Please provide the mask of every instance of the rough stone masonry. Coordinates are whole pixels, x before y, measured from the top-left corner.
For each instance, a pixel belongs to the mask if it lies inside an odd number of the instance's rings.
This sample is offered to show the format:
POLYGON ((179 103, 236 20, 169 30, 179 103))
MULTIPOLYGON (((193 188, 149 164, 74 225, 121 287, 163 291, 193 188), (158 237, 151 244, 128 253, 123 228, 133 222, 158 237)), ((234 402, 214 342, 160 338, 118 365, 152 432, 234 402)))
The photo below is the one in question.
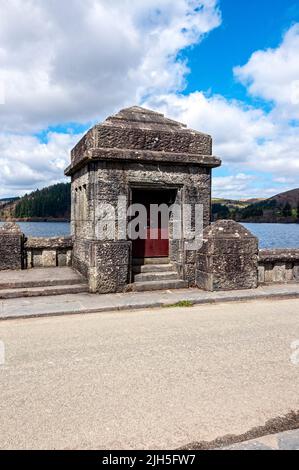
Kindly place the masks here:
MULTIPOLYGON (((116 208, 119 195, 126 196, 129 203, 133 189, 166 189, 174 191, 173 204, 202 204, 204 228, 210 224, 211 196, 211 169, 220 166, 221 160, 212 156, 212 140, 210 136, 187 128, 183 124, 166 118, 161 114, 138 107, 133 107, 121 111, 114 116, 110 117, 103 123, 92 128, 74 148, 71 154, 71 166, 65 171, 72 179, 72 232, 74 237, 73 266, 88 279, 91 292, 122 292, 131 281, 132 241, 127 238, 101 240, 99 236, 99 226, 101 216, 98 210, 99 204, 108 203, 116 208)), ((193 253, 187 251, 184 238, 178 240, 172 238, 172 221, 169 220, 169 258, 182 278, 188 281, 189 286, 196 286, 196 258, 193 253)), ((118 217, 118 222, 127 217, 125 212, 118 217)))
POLYGON ((251 232, 241 225, 232 220, 221 220, 210 226, 204 230, 204 242, 202 247, 197 254, 197 286, 209 291, 243 289, 250 289, 258 287, 258 240, 251 232))
POLYGON ((18 270, 23 268, 23 254, 24 236, 22 233, 20 228, 16 224, 8 222, 3 225, 0 229, 0 270, 18 270))
MULTIPOLYGON (((187 128, 184 124, 165 118, 162 114, 138 107, 130 107, 108 118, 101 124, 94 126, 81 140, 71 152, 71 164, 64 173, 72 178, 72 234, 74 238, 73 259, 73 267, 88 279, 90 291, 101 293, 123 292, 132 281, 132 242, 127 235, 116 238, 108 230, 104 241, 100 234, 103 214, 99 210, 100 205, 104 203, 111 204, 116 210, 119 196, 125 196, 129 205, 134 190, 169 190, 173 196, 172 202, 179 206, 201 204, 203 208, 203 228, 208 229, 211 222, 211 187, 212 169, 221 166, 221 161, 212 155, 212 139, 209 135, 187 128)), ((228 280, 219 282, 210 281, 202 282, 202 272, 221 269, 216 264, 216 252, 213 264, 206 268, 202 267, 211 261, 210 252, 200 255, 195 251, 188 250, 188 244, 183 233, 181 239, 173 239, 173 227, 174 219, 169 217, 169 261, 182 279, 191 287, 226 289, 257 285, 257 250, 255 241, 248 245, 248 236, 242 243, 236 243, 235 237, 228 237, 223 245, 213 240, 213 245, 220 253, 223 248, 226 254, 231 250, 237 250, 234 258, 235 264, 223 274, 228 280), (252 263, 247 262, 252 255, 252 263)), ((117 223, 128 222, 126 209, 117 216, 117 223)), ((238 230, 240 240, 245 233, 234 224, 233 230, 238 230)), ((226 229, 230 231, 228 222, 226 229)))

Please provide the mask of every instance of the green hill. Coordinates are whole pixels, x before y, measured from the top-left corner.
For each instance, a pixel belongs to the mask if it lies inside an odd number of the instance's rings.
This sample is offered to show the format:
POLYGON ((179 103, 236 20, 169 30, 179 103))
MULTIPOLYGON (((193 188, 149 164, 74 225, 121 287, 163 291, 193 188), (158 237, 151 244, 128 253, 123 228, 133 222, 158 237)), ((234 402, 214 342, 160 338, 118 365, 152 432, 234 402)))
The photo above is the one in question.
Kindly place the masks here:
POLYGON ((214 200, 212 209, 214 220, 231 218, 241 222, 288 223, 299 223, 299 189, 294 189, 289 191, 276 195, 268 199, 241 201, 219 200, 214 200))
MULTIPOLYGON (((213 220, 224 219, 233 219, 242 222, 280 222, 284 223, 299 222, 299 188, 276 195, 268 199, 233 200, 227 199, 213 199, 212 210, 213 220)), ((69 220, 71 207, 70 183, 60 183, 34 192, 19 198, 13 198, 0 200, 0 219, 5 220, 13 219, 22 220, 69 220)))
POLYGON ((1 206, 0 207, 0 219, 24 219, 26 220, 31 219, 41 220, 39 219, 59 219, 70 220, 70 214, 71 199, 70 194, 70 183, 61 183, 39 190, 37 190, 15 201, 9 202, 1 206))

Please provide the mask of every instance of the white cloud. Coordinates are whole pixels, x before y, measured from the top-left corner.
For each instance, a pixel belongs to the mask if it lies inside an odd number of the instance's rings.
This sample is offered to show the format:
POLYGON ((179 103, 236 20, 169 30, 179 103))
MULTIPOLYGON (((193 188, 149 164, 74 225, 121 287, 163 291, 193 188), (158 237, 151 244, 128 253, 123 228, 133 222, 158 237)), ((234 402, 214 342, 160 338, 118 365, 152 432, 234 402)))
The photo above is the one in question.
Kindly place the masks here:
POLYGON ((0 172, 1 194, 16 194, 49 184, 63 177, 63 169, 69 161, 68 150, 79 137, 65 134, 50 134, 48 143, 44 144, 31 135, 48 127, 69 122, 90 122, 104 118, 121 107, 141 102, 144 96, 154 93, 176 91, 184 86, 187 65, 177 57, 180 50, 198 42, 211 30, 220 24, 221 19, 216 0, 114 0, 110 2, 106 0, 9 0, 0 0, 0 84, 5 85, 0 97, 2 103, 0 109, 0 172))
POLYGON ((277 111, 276 116, 280 118, 290 119, 294 118, 299 120, 299 62, 298 58, 299 44, 299 24, 294 24, 286 33, 280 46, 275 49, 269 49, 262 51, 256 51, 245 65, 234 69, 236 78, 248 87, 249 92, 254 96, 260 97, 274 103, 277 111))
POLYGON ((177 90, 183 85, 186 72, 186 64, 176 59, 178 52, 183 48, 196 43, 208 32, 220 24, 220 15, 217 8, 217 0, 118 0, 69 0, 65 2, 58 0, 0 0, 0 79, 5 85, 6 103, 1 110, 0 123, 2 129, 13 132, 42 129, 52 124, 70 121, 89 121, 101 117, 126 104, 138 101, 145 95, 154 92, 177 90))
POLYGON ((215 197, 221 197, 229 199, 239 198, 244 199, 253 196, 252 190, 253 192, 252 184, 255 179, 253 176, 242 173, 237 173, 239 174, 234 175, 219 177, 214 177, 213 182, 213 193, 215 197))
POLYGON ((220 157, 227 163, 242 164, 248 161, 250 157, 256 150, 256 142, 263 138, 272 136, 275 132, 275 126, 269 120, 266 114, 261 110, 248 107, 236 101, 229 101, 221 96, 215 95, 210 97, 201 92, 196 92, 188 95, 168 94, 157 98, 153 98, 148 101, 148 106, 161 109, 164 113, 176 119, 183 121, 189 126, 193 128, 212 135, 214 140, 214 153, 220 157))
POLYGON ((125 105, 140 102, 145 95, 178 90, 183 86, 187 67, 185 63, 176 58, 181 49, 200 41, 205 34, 219 25, 221 20, 216 0, 114 0, 110 2, 103 0, 9 0, 0 0, 0 83, 4 87, 0 110, 0 174, 1 194, 16 194, 49 184, 63 177, 63 170, 69 160, 68 151, 80 136, 50 134, 48 143, 44 144, 31 134, 54 125, 69 122, 90 122, 101 119, 125 105))
MULTIPOLYGON (((273 174, 279 184, 278 178, 287 178, 291 174, 295 179, 299 177, 299 137, 298 128, 277 120, 272 113, 268 114, 263 110, 250 107, 236 101, 229 101, 220 96, 207 96, 201 92, 196 92, 188 95, 170 94, 154 98, 148 101, 148 105, 160 110, 166 114, 185 123, 190 127, 207 133, 213 136, 214 154, 222 158, 224 166, 234 174, 242 174, 246 171, 265 173, 265 185, 269 185, 270 175, 273 174)), ((249 197, 270 194, 267 188, 254 188, 253 181, 249 178, 246 182, 247 192, 245 196, 244 179, 240 180, 240 175, 218 179, 219 184, 215 186, 215 195, 224 193, 224 188, 218 185, 222 182, 228 182, 228 192, 232 191, 232 196, 249 197)), ((279 192, 279 185, 274 191, 279 192)), ((282 190, 289 188, 283 185, 282 190)))
POLYGON ((61 180, 63 179, 63 169, 68 165, 69 159, 69 152, 80 137, 79 135, 48 133, 48 143, 42 143, 34 136, 6 135, 0 134, 0 196, 10 195, 19 195, 61 180))
POLYGON ((215 171, 215 195, 230 197, 250 197, 271 194, 292 187, 299 175, 299 129, 287 122, 299 116, 299 25, 295 25, 286 33, 281 44, 275 49, 255 52, 246 65, 234 69, 235 75, 248 89, 251 94, 273 102, 272 112, 236 101, 230 101, 219 95, 207 95, 200 91, 186 95, 179 93, 184 87, 188 65, 177 56, 186 47, 199 42, 207 33, 220 24, 221 19, 216 0, 115 0, 70 0, 66 2, 55 0, 0 0, 0 82, 5 84, 5 104, 0 106, 0 196, 19 194, 63 179, 63 168, 69 163, 69 150, 78 139, 79 135, 48 133, 48 143, 42 143, 32 133, 47 129, 49 125, 99 120, 126 105, 139 104, 158 110, 195 128, 212 135, 214 140, 214 153, 221 158, 230 176, 218 177, 215 171), (250 174, 266 175, 253 178, 250 174), (267 173, 273 176, 273 186, 267 173))

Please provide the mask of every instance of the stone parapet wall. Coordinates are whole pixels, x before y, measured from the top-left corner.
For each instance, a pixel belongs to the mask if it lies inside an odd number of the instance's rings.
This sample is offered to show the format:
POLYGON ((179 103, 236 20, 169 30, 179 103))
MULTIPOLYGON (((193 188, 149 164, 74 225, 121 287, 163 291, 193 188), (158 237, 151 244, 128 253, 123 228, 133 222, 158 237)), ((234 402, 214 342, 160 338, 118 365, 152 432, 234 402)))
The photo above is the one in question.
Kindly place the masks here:
POLYGON ((73 242, 72 237, 57 237, 53 238, 29 237, 25 243, 24 250, 26 254, 25 258, 26 260, 26 266, 28 269, 42 267, 53 267, 72 266, 72 258, 73 242))
POLYGON ((0 229, 0 271, 5 270, 21 270, 24 266, 24 236, 21 231, 19 227, 15 224, 10 222, 5 224, 0 229))
POLYGON ((259 283, 264 284, 288 282, 294 282, 299 281, 299 249, 274 249, 272 250, 260 250, 259 253, 258 265, 259 277, 259 283))

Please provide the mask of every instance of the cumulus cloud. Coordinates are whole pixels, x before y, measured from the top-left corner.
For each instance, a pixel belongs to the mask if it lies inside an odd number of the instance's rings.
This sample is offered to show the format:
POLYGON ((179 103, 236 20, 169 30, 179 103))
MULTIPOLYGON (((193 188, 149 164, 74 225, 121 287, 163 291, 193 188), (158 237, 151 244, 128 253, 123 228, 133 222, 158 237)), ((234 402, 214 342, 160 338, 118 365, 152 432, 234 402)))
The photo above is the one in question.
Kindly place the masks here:
POLYGON ((169 94, 162 96, 154 97, 148 101, 148 105, 160 109, 166 114, 176 119, 183 121, 189 126, 193 128, 212 135, 214 139, 214 153, 222 158, 226 164, 242 164, 249 161, 251 156, 256 150, 256 143, 260 140, 275 134, 275 126, 269 120, 266 114, 261 110, 246 106, 239 102, 235 101, 229 101, 218 95, 208 96, 201 92, 196 92, 188 95, 178 94, 169 94))
POLYGON ((5 86, 5 101, 0 117, 1 128, 6 131, 27 131, 36 130, 61 122, 85 122, 104 116, 120 106, 141 100, 143 96, 150 93, 180 89, 183 85, 187 67, 183 61, 177 59, 178 51, 197 42, 221 22, 216 0, 117 0, 73 0, 64 3, 59 0, 0 0, 0 70, 0 80, 5 86))
POLYGON ((236 78, 246 86, 250 94, 274 102, 276 114, 287 119, 299 119, 299 62, 298 58, 299 44, 299 24, 294 24, 286 33, 280 46, 275 49, 271 49, 256 51, 245 65, 236 67, 234 71, 236 78))
POLYGON ((253 176, 247 174, 241 173, 236 173, 238 174, 228 176, 218 177, 213 178, 213 192, 215 196, 230 199, 236 198, 240 198, 240 197, 245 199, 253 196, 254 192, 254 188, 252 188, 252 184, 255 179, 253 176))
POLYGON ((21 193, 37 186, 44 186, 63 177, 63 169, 68 163, 68 150, 81 137, 65 134, 48 134, 48 142, 44 143, 32 135, 51 126, 73 122, 83 123, 101 119, 123 106, 141 102, 145 96, 155 93, 178 91, 183 87, 188 68, 186 63, 178 58, 178 53, 184 48, 199 42, 207 33, 220 24, 221 17, 216 0, 115 0, 71 0, 65 3, 58 0, 0 0, 0 165, 1 194, 21 193))
POLYGON ((0 196, 5 196, 20 195, 36 189, 63 180, 63 169, 68 165, 69 159, 69 152, 80 136, 79 135, 52 133, 48 133, 47 143, 41 143, 37 137, 31 136, 22 136, 14 134, 0 134, 0 196))
POLYGON ((251 197, 259 195, 266 195, 290 188, 290 174, 298 181, 299 173, 299 138, 298 127, 289 125, 283 120, 279 120, 272 114, 237 101, 231 101, 217 95, 209 96, 200 91, 188 95, 178 94, 169 94, 153 98, 148 101, 148 105, 160 110, 171 117, 186 123, 190 127, 207 133, 213 136, 214 154, 223 159, 223 167, 232 172, 234 176, 228 177, 215 178, 215 195, 228 195, 230 191, 232 196, 251 197), (247 171, 264 173, 268 175, 274 175, 275 182, 281 184, 281 186, 269 188, 269 177, 264 179, 265 188, 261 187, 263 180, 261 175, 259 187, 254 187, 254 180, 249 176, 246 180, 243 176, 245 168, 247 171), (222 186, 227 182, 227 191, 222 186))
POLYGON ((181 58, 180 52, 185 48, 201 41, 204 36, 222 22, 217 0, 133 0, 73 0, 66 2, 55 0, 0 0, 0 104, 4 97, 6 103, 0 106, 0 195, 21 194, 63 179, 63 168, 68 165, 70 149, 81 136, 46 131, 51 126, 73 122, 82 123, 97 121, 127 105, 138 104, 158 110, 195 128, 212 135, 214 140, 214 153, 222 159, 229 176, 215 176, 214 195, 229 197, 247 197, 272 194, 291 187, 299 174, 298 151, 299 145, 298 128, 294 120, 299 119, 299 64, 298 60, 299 40, 299 24, 292 26, 276 49, 255 52, 245 65, 234 68, 235 77, 248 88, 250 94, 271 102, 273 106, 270 113, 261 108, 200 91, 187 95, 183 93, 189 65, 181 58), (35 135, 40 130, 47 134, 47 142, 41 142, 35 135), (263 180, 263 173, 273 176, 273 186, 269 188, 269 175, 263 180))

